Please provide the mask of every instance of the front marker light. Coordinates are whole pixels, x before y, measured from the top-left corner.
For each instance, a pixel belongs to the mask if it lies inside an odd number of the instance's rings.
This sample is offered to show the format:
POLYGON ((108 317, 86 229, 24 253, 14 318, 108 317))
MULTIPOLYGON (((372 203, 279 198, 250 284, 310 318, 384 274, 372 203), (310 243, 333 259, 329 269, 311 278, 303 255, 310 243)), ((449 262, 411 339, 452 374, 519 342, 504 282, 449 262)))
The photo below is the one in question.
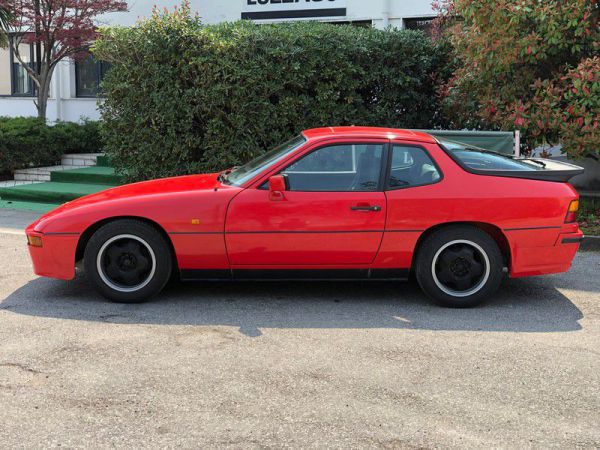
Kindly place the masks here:
POLYGON ((579 207, 579 200, 574 200, 570 203, 567 214, 565 218, 565 223, 571 223, 575 222, 577 218, 577 214, 579 207))
POLYGON ((33 247, 42 247, 42 238, 39 236, 29 235, 27 236, 28 240, 28 244, 33 247))

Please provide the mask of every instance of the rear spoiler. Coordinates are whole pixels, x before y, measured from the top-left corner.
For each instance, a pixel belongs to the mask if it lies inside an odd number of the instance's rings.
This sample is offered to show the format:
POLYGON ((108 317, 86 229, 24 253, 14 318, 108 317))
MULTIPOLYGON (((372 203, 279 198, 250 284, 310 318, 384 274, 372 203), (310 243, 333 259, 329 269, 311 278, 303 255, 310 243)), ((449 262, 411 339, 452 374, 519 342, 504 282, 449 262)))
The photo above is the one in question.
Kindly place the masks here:
POLYGON ((537 180, 556 182, 568 182, 571 178, 584 173, 584 168, 576 165, 556 160, 541 158, 514 158, 523 161, 532 161, 544 168, 540 170, 522 171, 482 170, 469 169, 475 173, 493 176, 499 176, 537 180))

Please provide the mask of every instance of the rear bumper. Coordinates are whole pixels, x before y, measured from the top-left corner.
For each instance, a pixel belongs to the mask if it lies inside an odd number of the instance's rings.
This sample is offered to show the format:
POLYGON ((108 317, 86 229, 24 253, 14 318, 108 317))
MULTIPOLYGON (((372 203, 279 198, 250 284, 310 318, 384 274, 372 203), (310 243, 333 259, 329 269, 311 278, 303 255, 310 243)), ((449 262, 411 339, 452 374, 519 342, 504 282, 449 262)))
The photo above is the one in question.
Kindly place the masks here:
POLYGON ((79 238, 79 234, 60 234, 50 235, 28 230, 27 235, 42 237, 42 247, 36 247, 28 245, 29 252, 31 257, 35 274, 41 276, 66 280, 70 280, 74 278, 75 272, 75 257, 76 249, 79 238))
POLYGON ((541 244, 539 233, 536 237, 523 235, 511 238, 512 263, 510 271, 510 277, 519 277, 557 273, 568 271, 584 237, 583 233, 579 229, 575 232, 559 233, 557 237, 555 232, 553 238, 553 245, 536 246, 530 244, 541 244))

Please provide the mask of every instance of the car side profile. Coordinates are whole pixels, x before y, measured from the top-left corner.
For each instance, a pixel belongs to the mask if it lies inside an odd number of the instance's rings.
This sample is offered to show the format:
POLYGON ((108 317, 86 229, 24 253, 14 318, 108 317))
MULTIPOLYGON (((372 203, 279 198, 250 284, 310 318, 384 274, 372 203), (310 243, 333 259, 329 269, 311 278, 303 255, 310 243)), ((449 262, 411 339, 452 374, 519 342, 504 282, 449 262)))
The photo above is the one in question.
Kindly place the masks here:
POLYGON ((242 166, 217 173, 161 179, 117 187, 70 202, 45 215, 26 229, 35 274, 66 280, 74 278, 76 264, 82 260, 86 275, 101 294, 114 301, 131 302, 143 301, 161 291, 174 272, 183 280, 265 278, 406 279, 412 271, 426 294, 443 305, 455 307, 473 306, 492 296, 505 276, 520 277, 568 271, 583 237, 576 221, 578 194, 567 180, 583 170, 573 165, 550 160, 514 158, 437 139, 423 132, 369 127, 342 127, 311 129, 242 166))

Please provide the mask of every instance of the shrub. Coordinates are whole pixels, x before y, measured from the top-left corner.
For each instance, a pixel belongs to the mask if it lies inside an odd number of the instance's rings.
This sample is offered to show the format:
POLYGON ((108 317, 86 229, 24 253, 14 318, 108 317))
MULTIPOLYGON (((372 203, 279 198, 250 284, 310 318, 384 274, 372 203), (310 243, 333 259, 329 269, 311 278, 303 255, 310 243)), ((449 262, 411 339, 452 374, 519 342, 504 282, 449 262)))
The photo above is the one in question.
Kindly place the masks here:
POLYGON ((541 146, 561 144, 564 151, 571 157, 578 158, 586 156, 599 159, 600 135, 600 2, 596 0, 518 0, 441 0, 445 33, 454 45, 460 66, 450 81, 441 91, 445 98, 446 110, 456 126, 501 128, 508 130, 519 129, 529 149, 541 146))
POLYGON ((0 175, 7 175, 18 169, 30 167, 53 165, 59 161, 62 154, 67 153, 85 153, 102 151, 102 147, 97 122, 85 122, 81 125, 74 123, 59 123, 54 126, 48 126, 40 119, 28 117, 9 118, 0 116, 0 175))
POLYGON ((81 123, 65 122, 61 122, 51 127, 56 144, 62 147, 62 153, 97 153, 103 151, 103 145, 100 133, 100 126, 98 121, 85 120, 81 123))
POLYGON ((173 14, 155 12, 152 18, 131 28, 112 27, 104 29, 94 48, 95 56, 114 65, 102 84, 107 99, 101 107, 103 119, 102 131, 108 153, 118 170, 127 170, 129 178, 135 180, 222 169, 245 162, 307 128, 350 124, 420 128, 434 127, 439 122, 438 103, 435 94, 436 79, 446 62, 447 51, 417 31, 388 31, 315 23, 260 25, 244 22, 204 26, 184 8, 173 14))

